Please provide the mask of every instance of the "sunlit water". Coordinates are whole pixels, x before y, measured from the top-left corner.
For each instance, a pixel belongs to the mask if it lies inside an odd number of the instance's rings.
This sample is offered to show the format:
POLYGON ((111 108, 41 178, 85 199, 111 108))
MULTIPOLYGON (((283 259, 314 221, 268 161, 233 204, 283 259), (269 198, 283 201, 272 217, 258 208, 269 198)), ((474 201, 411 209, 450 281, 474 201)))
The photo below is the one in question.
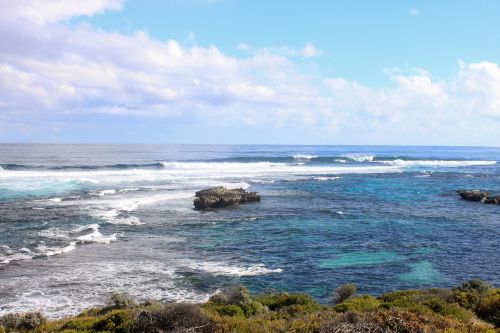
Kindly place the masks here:
POLYGON ((52 316, 65 315, 102 302, 111 291, 126 291, 139 299, 180 300, 200 301, 227 284, 243 283, 254 292, 272 289, 306 292, 325 303, 336 285, 347 282, 356 283, 360 292, 377 294, 392 289, 451 286, 471 277, 479 277, 495 285, 500 285, 499 270, 500 206, 466 202, 458 198, 454 190, 464 188, 483 188, 500 193, 500 148, 365 147, 305 146, 258 146, 20 145, 0 145, 0 312, 41 310, 52 316), (193 211, 194 191, 217 185, 246 188, 262 195, 262 202, 206 212, 193 211))

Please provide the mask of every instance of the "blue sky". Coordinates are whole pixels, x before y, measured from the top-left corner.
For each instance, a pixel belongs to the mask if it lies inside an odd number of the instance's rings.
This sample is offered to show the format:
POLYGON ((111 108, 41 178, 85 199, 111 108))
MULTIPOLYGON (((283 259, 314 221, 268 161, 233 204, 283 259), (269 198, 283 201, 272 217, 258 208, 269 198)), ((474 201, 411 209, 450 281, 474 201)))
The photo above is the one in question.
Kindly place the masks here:
POLYGON ((74 0, 21 0, 14 2, 3 0, 0 19, 0 142, 238 143, 321 144, 496 145, 500 138, 500 42, 500 1, 305 1, 186 0, 182 1, 92 0, 85 2, 74 0))
POLYGON ((289 46, 299 48, 310 42, 323 51, 323 56, 307 62, 309 66, 316 67, 322 72, 373 85, 387 84, 389 81, 383 73, 383 69, 395 66, 424 68, 437 76, 449 76, 459 58, 467 62, 477 62, 487 59, 494 61, 500 59, 500 46, 498 34, 500 30, 500 3, 496 1, 291 1, 282 0, 274 1, 202 0, 148 1, 128 0, 122 10, 93 17, 90 22, 103 29, 128 34, 138 30, 143 30, 156 39, 173 39, 189 43, 191 34, 195 37, 197 44, 204 46, 215 45, 227 54, 242 55, 235 47, 243 42, 256 47, 289 46))

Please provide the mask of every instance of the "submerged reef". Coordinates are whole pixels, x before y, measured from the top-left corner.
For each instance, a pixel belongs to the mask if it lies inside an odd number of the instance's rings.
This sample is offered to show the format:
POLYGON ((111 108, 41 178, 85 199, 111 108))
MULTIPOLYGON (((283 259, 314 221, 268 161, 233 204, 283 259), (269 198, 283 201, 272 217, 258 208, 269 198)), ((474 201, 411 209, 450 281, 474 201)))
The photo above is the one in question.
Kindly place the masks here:
POLYGON ((194 207, 198 210, 218 208, 227 206, 249 202, 260 201, 260 195, 257 194, 257 192, 248 192, 241 188, 235 189, 230 189, 220 186, 218 187, 210 188, 196 192, 194 202, 194 207))
POLYGON ((328 305, 319 304, 307 294, 273 292, 252 296, 244 286, 234 286, 214 294, 207 302, 201 304, 175 303, 164 304, 154 301, 137 303, 127 294, 113 294, 106 305, 89 309, 77 316, 48 321, 41 313, 11 314, 0 317, 0 332, 30 332, 47 333, 51 332, 140 333, 177 333, 200 332, 204 333, 229 332, 241 333, 302 332, 330 333, 379 332, 389 333, 410 332, 500 332, 500 290, 478 280, 471 280, 451 289, 425 289, 394 291, 375 297, 368 295, 357 295, 355 286, 348 284, 338 287, 332 295, 332 302, 328 305))

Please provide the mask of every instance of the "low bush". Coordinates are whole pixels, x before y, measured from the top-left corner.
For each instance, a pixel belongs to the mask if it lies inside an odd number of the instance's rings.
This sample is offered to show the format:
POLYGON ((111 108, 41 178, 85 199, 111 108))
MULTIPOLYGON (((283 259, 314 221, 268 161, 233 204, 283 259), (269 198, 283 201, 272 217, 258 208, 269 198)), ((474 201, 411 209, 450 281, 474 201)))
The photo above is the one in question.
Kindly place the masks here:
POLYGON ((245 317, 245 313, 243 309, 240 307, 236 305, 232 304, 215 304, 211 306, 206 307, 210 310, 222 316, 230 316, 232 317, 236 316, 245 317))
POLYGON ((472 291, 481 294, 486 292, 490 289, 493 288, 489 284, 479 279, 472 279, 463 283, 459 286, 455 288, 452 289, 464 292, 470 292, 472 291))
POLYGON ((313 299, 309 296, 305 294, 294 293, 290 294, 286 293, 280 293, 276 294, 272 294, 262 295, 254 298, 271 311, 278 311, 286 307, 294 305, 300 305, 305 312, 311 311, 315 311, 321 309, 321 305, 320 305, 313 299))
POLYGON ((498 327, 500 327, 500 289, 495 289, 479 301, 476 310, 477 315, 481 318, 493 324, 498 327))
POLYGON ((378 299, 384 302, 392 302, 396 300, 403 299, 413 299, 423 294, 423 290, 404 290, 400 291, 395 291, 383 294, 378 299))
POLYGON ((107 308, 112 309, 126 309, 135 306, 135 301, 132 296, 126 293, 112 293, 109 298, 107 304, 107 308))
POLYGON ((472 312, 459 306, 457 303, 448 303, 439 298, 435 297, 433 298, 429 298, 422 302, 423 305, 427 307, 435 313, 439 314, 456 319, 463 322, 469 322, 474 316, 472 312))
POLYGON ((8 314, 0 317, 0 326, 4 331, 9 332, 13 330, 32 330, 46 322, 46 317, 39 312, 29 312, 25 313, 8 314))
POLYGON ((350 298, 341 303, 337 304, 333 307, 334 311, 338 312, 359 311, 371 311, 375 310, 379 308, 381 304, 380 300, 368 295, 363 295, 354 298, 350 298))
POLYGON ((128 333, 129 328, 132 324, 132 320, 130 312, 123 310, 115 310, 105 315, 102 319, 101 319, 96 322, 92 327, 92 329, 99 332, 102 331, 106 331, 118 333, 128 333))
POLYGON ((332 297, 332 303, 335 304, 341 303, 350 297, 351 297, 356 294, 357 290, 356 286, 353 284, 347 283, 349 284, 343 284, 336 288, 334 293, 332 297))
POLYGON ((160 308, 152 311, 143 310, 138 312, 135 317, 131 329, 131 333, 164 333, 168 332, 177 333, 190 331, 195 332, 212 332, 211 322, 198 305, 185 303, 177 303, 173 304, 168 304, 160 308))
POLYGON ((218 304, 232 304, 241 306, 250 303, 251 299, 250 294, 247 288, 241 285, 237 285, 226 289, 213 295, 209 301, 218 304))

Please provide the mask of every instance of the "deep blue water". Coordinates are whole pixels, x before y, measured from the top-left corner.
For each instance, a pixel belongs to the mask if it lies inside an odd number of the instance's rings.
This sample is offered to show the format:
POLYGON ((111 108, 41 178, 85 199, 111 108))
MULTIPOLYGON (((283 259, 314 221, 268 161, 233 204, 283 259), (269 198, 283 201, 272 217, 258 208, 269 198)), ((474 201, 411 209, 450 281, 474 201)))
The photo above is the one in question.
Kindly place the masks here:
POLYGON ((378 294, 392 289, 452 286, 474 276, 500 286, 499 270, 500 206, 466 202, 458 198, 455 189, 480 188, 500 194, 500 148, 336 146, 86 145, 0 145, 0 313, 38 308, 53 316, 64 315, 101 302, 113 291, 126 291, 140 299, 151 298, 166 300, 201 300, 225 285, 244 282, 254 293, 269 289, 306 292, 326 303, 333 289, 344 282, 356 283, 360 292, 378 294), (195 190, 217 185, 247 188, 262 195, 262 202, 206 212, 193 211, 192 201, 195 190))

